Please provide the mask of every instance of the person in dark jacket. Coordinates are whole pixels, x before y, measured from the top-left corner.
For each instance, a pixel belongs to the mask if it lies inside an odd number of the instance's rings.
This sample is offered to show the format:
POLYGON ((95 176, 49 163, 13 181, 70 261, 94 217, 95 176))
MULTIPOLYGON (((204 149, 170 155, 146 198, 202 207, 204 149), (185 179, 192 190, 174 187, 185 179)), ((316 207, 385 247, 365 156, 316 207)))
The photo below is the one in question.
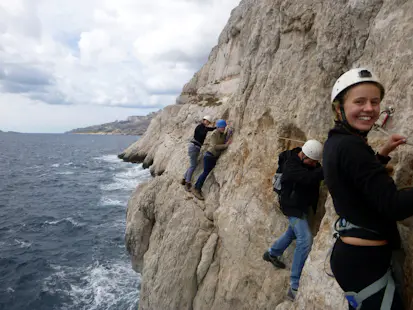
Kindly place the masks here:
POLYGON ((226 150, 231 143, 231 138, 227 139, 227 134, 226 130, 227 124, 225 120, 221 119, 216 122, 216 128, 217 128, 211 136, 210 143, 204 156, 204 168, 203 173, 199 176, 194 188, 192 190, 193 195, 200 200, 205 200, 202 192, 202 187, 208 175, 212 171, 216 164, 219 157, 224 150, 226 150))
POLYGON ((312 236, 307 219, 307 216, 310 206, 315 213, 318 201, 320 184, 323 179, 323 170, 319 162, 322 155, 322 144, 315 140, 309 140, 304 145, 302 149, 298 148, 291 151, 287 151, 285 156, 279 157, 288 157, 284 164, 281 182, 280 206, 283 213, 288 217, 289 225, 287 231, 263 254, 263 259, 271 263, 278 268, 285 268, 285 265, 279 258, 292 242, 296 238, 296 244, 291 271, 290 286, 286 296, 293 301, 299 287, 299 282, 302 270, 312 246, 312 236))
POLYGON ((196 168, 199 154, 205 140, 208 132, 217 129, 214 127, 209 127, 212 122, 212 117, 208 115, 203 118, 201 123, 196 127, 194 132, 194 136, 191 140, 188 147, 188 153, 190 161, 190 167, 187 169, 181 182, 181 184, 185 186, 185 191, 190 191, 192 186, 191 181, 193 173, 196 168))
POLYGON ((393 180, 388 174, 385 168, 390 159, 389 154, 398 146, 406 142, 405 137, 395 134, 390 136, 387 142, 377 154, 367 143, 367 135, 380 116, 380 104, 385 93, 384 88, 375 75, 365 68, 357 68, 344 73, 336 82, 333 88, 331 99, 336 120, 336 125, 329 133, 324 149, 323 158, 325 181, 331 194, 336 212, 340 217, 335 226, 339 234, 334 246, 330 260, 332 271, 339 285, 344 291, 349 304, 349 309, 403 309, 401 296, 394 292, 393 279, 389 271, 391 263, 392 250, 400 248, 401 242, 396 222, 413 215, 413 190, 398 190, 393 180))

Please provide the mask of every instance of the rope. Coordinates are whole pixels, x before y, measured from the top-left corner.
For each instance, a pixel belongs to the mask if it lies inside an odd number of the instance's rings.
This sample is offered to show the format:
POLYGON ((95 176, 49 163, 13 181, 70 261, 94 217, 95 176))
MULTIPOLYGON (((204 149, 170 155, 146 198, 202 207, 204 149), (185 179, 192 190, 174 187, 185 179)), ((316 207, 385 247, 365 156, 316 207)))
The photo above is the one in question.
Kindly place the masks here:
POLYGON ((295 142, 304 143, 305 143, 305 141, 297 140, 284 137, 278 136, 276 136, 277 138, 291 141, 295 142))
MULTIPOLYGON (((374 129, 386 135, 386 136, 390 136, 392 134, 388 132, 381 127, 376 125, 374 129)), ((305 141, 298 140, 284 137, 279 136, 275 136, 279 139, 281 139, 295 142, 302 143, 303 143, 304 145, 305 141)), ((413 146, 413 142, 409 142, 408 139, 405 144, 412 146, 413 146)))
MULTIPOLYGON (((387 115, 381 125, 375 124, 374 128, 372 129, 379 131, 387 136, 389 136, 392 134, 384 130, 382 126, 386 126, 385 125, 389 117, 393 116, 393 115, 395 111, 393 107, 389 107, 380 113, 380 115, 386 113, 387 115)), ((296 142, 304 144, 307 141, 303 141, 289 138, 280 136, 275 136, 279 139, 281 139, 296 142)), ((413 146, 413 142, 406 141, 405 145, 406 144, 412 146, 413 146)))

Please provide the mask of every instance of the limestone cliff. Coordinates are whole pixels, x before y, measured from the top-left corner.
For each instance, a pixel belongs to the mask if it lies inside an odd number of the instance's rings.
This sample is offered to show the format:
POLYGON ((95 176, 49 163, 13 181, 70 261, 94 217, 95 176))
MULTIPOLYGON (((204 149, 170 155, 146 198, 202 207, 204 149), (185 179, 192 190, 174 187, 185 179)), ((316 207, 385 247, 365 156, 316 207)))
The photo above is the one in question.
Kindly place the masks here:
MULTIPOLYGON (((143 274, 139 309, 346 309, 343 294, 335 281, 324 273, 325 257, 333 241, 331 227, 335 217, 331 200, 324 189, 318 213, 311 221, 316 235, 312 251, 304 268, 299 295, 294 303, 283 301, 289 280, 289 270, 276 270, 261 259, 263 251, 285 230, 287 222, 277 207, 271 187, 271 178, 276 169, 276 157, 279 152, 294 145, 279 136, 302 140, 313 138, 324 140, 332 122, 329 101, 330 90, 336 78, 350 67, 363 65, 372 68, 382 79, 388 90, 383 105, 392 104, 397 112, 387 129, 413 137, 413 69, 413 0, 342 0, 336 1, 292 0, 243 0, 233 12, 206 64, 185 86, 175 105, 168 106, 153 119, 145 135, 121 155, 126 161, 144 162, 155 177, 137 189, 128 204, 126 242, 135 270, 143 274), (197 201, 178 184, 187 166, 187 145, 197 121, 205 114, 232 120, 235 128, 234 142, 222 156, 204 186, 205 202, 197 201)), ((400 186, 413 185, 413 147, 403 146, 393 154, 394 178, 400 186)), ((408 295, 412 296, 413 243, 412 230, 406 226, 400 225, 407 253, 406 273, 408 295)), ((372 133, 370 139, 375 146, 384 138, 377 133, 372 133)), ((284 257, 290 267, 293 248, 284 257)))

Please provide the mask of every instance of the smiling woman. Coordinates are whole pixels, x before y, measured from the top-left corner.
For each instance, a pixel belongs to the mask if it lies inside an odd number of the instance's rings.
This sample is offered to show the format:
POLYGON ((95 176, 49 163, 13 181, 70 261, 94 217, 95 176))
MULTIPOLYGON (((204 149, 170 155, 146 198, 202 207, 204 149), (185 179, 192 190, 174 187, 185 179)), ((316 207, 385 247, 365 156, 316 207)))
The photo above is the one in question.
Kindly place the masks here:
POLYGON ((390 160, 389 154, 406 141, 404 137, 393 134, 379 152, 375 153, 368 144, 367 135, 379 117, 380 111, 380 103, 385 93, 383 85, 375 75, 365 68, 356 68, 348 71, 341 76, 334 85, 331 98, 336 116, 336 125, 329 133, 324 150, 324 164, 325 180, 334 202, 334 207, 339 217, 335 225, 338 237, 331 254, 331 269, 338 283, 345 293, 350 309, 405 309, 402 305, 402 294, 396 290, 392 270, 391 262, 392 252, 401 248, 401 238, 396 223, 413 215, 413 193, 411 189, 404 192, 398 190, 393 179, 389 176, 385 167, 390 160))
POLYGON ((367 131, 371 129, 374 123, 378 120, 380 113, 381 92, 379 87, 374 84, 360 84, 350 89, 343 98, 348 103, 344 105, 344 110, 348 123, 354 128, 361 131, 367 131))
MULTIPOLYGON (((0 44, 3 48, 0 52, 0 83, 3 93, 11 93, 48 104, 89 105, 142 108, 151 109, 160 108, 173 103, 181 88, 204 63, 211 48, 216 44, 219 33, 228 19, 231 10, 238 4, 239 0, 174 1, 160 0, 153 1, 145 0, 132 2, 127 0, 111 1, 29 1, 18 0, 0 4, 0 19, 7 32, 7 36, 0 36, 0 44), (61 38, 69 38, 69 43, 61 38)), ((86 124, 101 123, 106 120, 94 118, 86 124)), ((23 131, 40 131, 35 128, 30 128, 23 131)), ((1 98, 0 105, 9 104, 1 98)), ((24 122, 17 117, 15 124, 24 122)), ((80 124, 72 124, 70 128, 78 127, 80 124)))

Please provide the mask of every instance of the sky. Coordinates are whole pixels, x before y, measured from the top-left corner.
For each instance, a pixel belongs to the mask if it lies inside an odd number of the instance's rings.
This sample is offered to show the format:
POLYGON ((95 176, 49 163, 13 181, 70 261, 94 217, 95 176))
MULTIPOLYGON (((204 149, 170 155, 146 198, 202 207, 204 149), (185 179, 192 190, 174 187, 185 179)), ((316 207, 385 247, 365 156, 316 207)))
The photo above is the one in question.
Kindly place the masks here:
POLYGON ((76 128, 124 119, 132 115, 144 115, 174 103, 182 88, 206 61, 211 50, 217 43, 218 37, 229 18, 231 10, 239 4, 240 0, 0 0, 0 130, 24 132, 62 132, 76 128))

